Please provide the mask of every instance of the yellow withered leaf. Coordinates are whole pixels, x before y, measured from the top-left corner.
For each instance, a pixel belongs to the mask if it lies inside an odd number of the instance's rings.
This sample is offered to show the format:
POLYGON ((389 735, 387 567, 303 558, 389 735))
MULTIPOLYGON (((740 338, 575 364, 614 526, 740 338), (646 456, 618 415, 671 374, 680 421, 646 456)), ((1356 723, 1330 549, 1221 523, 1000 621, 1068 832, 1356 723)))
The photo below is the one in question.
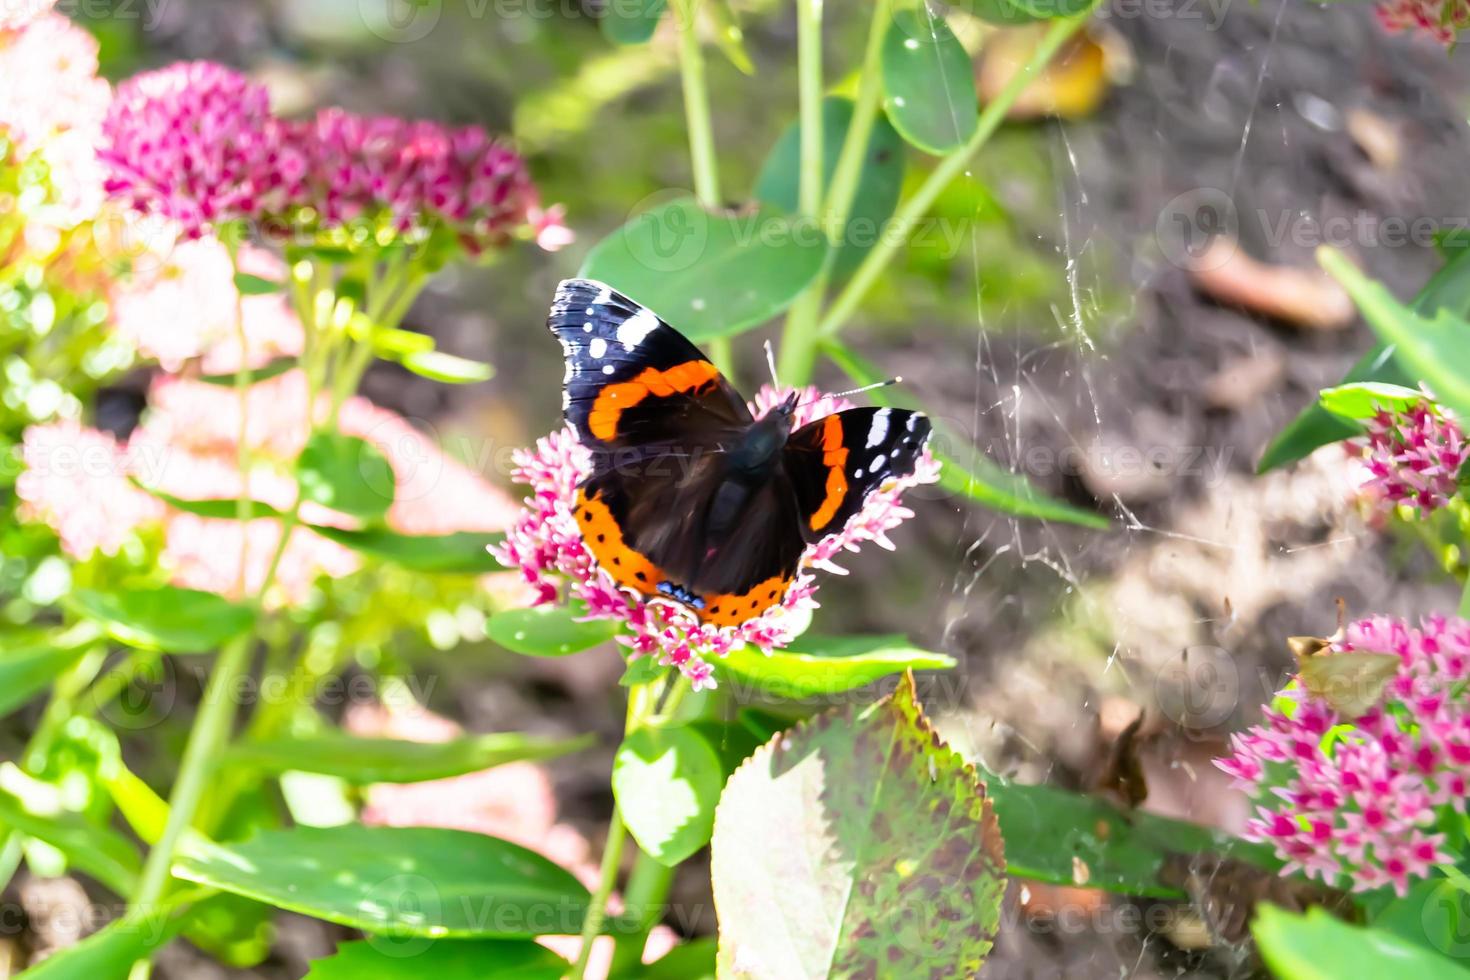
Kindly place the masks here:
POLYGON ((1400 658, 1392 654, 1365 652, 1344 652, 1311 656, 1299 662, 1299 676, 1302 686, 1313 696, 1325 701, 1342 716, 1349 719, 1356 718, 1368 712, 1380 699, 1387 684, 1396 674, 1401 664, 1400 658))

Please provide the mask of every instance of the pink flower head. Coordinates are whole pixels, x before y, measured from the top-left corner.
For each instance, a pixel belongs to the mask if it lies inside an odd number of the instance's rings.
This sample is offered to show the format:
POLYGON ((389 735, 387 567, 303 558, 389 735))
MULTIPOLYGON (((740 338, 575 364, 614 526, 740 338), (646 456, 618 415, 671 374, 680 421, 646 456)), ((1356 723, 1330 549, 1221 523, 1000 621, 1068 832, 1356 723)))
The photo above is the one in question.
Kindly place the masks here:
POLYGON ((56 0, 0 0, 0 32, 18 31, 50 11, 56 0))
POLYGON ((1456 421, 1443 415, 1435 405, 1425 400, 1404 411, 1392 412, 1382 410, 1369 422, 1366 442, 1356 444, 1354 450, 1360 457, 1369 474, 1362 490, 1367 497, 1391 508, 1401 504, 1413 507, 1422 517, 1445 505, 1459 490, 1459 473, 1467 457, 1464 433, 1456 421))
POLYGON ((1434 828, 1447 811, 1463 811, 1470 778, 1470 702, 1463 691, 1470 678, 1470 621, 1428 616, 1416 626, 1402 619, 1375 617, 1350 624, 1342 639, 1317 656, 1351 652, 1391 654, 1400 658, 1399 671, 1386 683, 1380 703, 1356 719, 1340 716, 1330 703, 1297 686, 1281 693, 1293 703, 1288 711, 1265 708, 1263 722, 1232 738, 1232 754, 1215 762, 1258 800, 1257 816, 1246 823, 1246 837, 1271 843, 1290 871, 1298 869, 1327 883, 1363 891, 1387 885, 1404 895, 1412 879, 1428 876, 1433 866, 1451 860, 1434 828))
POLYGON ((1447 47, 1455 43, 1459 30, 1470 24, 1470 0, 1380 0, 1375 9, 1378 21, 1389 33, 1409 33, 1427 37, 1447 47))
POLYGON ((541 211, 536 192, 520 156, 477 126, 452 128, 428 121, 410 121, 392 117, 366 117, 335 108, 321 110, 313 120, 283 125, 281 143, 274 153, 271 180, 261 189, 272 211, 296 208, 295 218, 308 214, 323 228, 358 223, 399 234, 424 233, 436 222, 444 223, 471 254, 505 242, 516 229, 529 225, 544 247, 555 248, 566 241, 557 211, 541 211))
POLYGON ((218 64, 200 61, 177 64, 137 76, 120 86, 103 126, 102 162, 110 169, 106 190, 140 212, 162 214, 179 222, 187 236, 196 237, 216 223, 254 215, 261 184, 266 182, 278 132, 265 88, 218 64))
MULTIPOLYGON (((912 475, 891 481, 868 496, 861 510, 841 530, 806 548, 802 568, 780 603, 736 626, 718 626, 700 621, 686 606, 660 597, 649 597, 618 587, 585 546, 573 512, 576 488, 591 472, 592 457, 568 426, 539 440, 533 450, 517 450, 513 479, 532 488, 523 510, 495 555, 509 567, 518 568, 543 604, 559 597, 558 579, 566 579, 568 597, 585 603, 589 619, 613 619, 622 622, 627 632, 617 638, 635 656, 655 656, 660 664, 676 666, 698 689, 715 687, 709 660, 747 643, 766 652, 789 643, 799 622, 815 605, 816 582, 811 567, 844 573, 832 560, 869 542, 893 549, 886 533, 913 515, 899 500, 904 489, 938 480, 939 465, 925 449, 912 475)), ((850 402, 810 389, 801 390, 792 426, 798 426, 851 406, 850 402)), ((757 418, 782 401, 786 393, 766 386, 753 399, 750 408, 757 418)))

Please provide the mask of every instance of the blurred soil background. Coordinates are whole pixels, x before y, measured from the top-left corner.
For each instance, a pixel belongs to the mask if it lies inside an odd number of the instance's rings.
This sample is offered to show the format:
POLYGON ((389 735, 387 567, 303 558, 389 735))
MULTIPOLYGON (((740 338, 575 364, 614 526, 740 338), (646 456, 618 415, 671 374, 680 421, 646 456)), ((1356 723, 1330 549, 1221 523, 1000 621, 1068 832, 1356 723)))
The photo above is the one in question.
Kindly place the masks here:
MULTIPOLYGON (((1337 596, 1355 613, 1417 614, 1452 605, 1454 591, 1422 548, 1363 524, 1343 450, 1331 446, 1286 472, 1252 475, 1268 439, 1372 344, 1348 303, 1314 271, 1313 247, 1336 243, 1401 296, 1412 295, 1438 264, 1427 243, 1373 244, 1386 220, 1465 224, 1469 62, 1427 43, 1384 35, 1366 5, 1190 0, 1115 2, 1053 85, 1070 118, 1016 120, 936 205, 937 232, 902 258, 865 305, 853 342, 973 437, 976 450, 1049 492, 1112 518, 1111 532, 1011 519, 949 497, 919 500, 893 555, 872 549, 821 591, 820 632, 900 632, 961 659, 959 671, 920 686, 947 738, 992 769, 1019 779, 1088 788, 1100 777, 1111 743, 1143 711, 1138 741, 1151 810, 1238 829, 1245 804, 1210 763, 1230 731, 1250 721, 1290 672, 1285 636, 1332 632, 1337 596), (1200 233, 1228 231, 1234 248, 1199 256, 1200 233), (1199 204, 1222 199, 1234 205, 1218 215, 1199 204)), ((510 490, 508 453, 557 424, 560 353, 541 328, 549 296, 589 247, 648 200, 690 183, 671 37, 643 49, 612 49, 575 0, 432 0, 394 27, 371 0, 164 0, 71 12, 102 37, 104 69, 112 78, 180 58, 213 58, 258 72, 285 111, 321 104, 482 124, 511 135, 529 158, 547 203, 563 203, 578 242, 556 256, 516 249, 490 274, 464 266, 438 279, 405 324, 436 335, 442 349, 495 364, 495 379, 454 389, 379 364, 363 391, 435 431, 449 449, 510 490)), ((611 799, 606 777, 622 720, 619 661, 602 650, 554 661, 512 658, 488 646, 416 654, 433 709, 473 730, 599 731, 602 750, 447 795, 444 802, 536 824, 566 861, 595 861, 611 799)), ((1176 914, 1166 929, 1108 928, 1128 901, 1093 891, 1019 886, 986 977, 1245 976, 1257 968, 1176 914), (1086 912, 1068 928, 1059 906, 1086 912)), ((745 76, 712 51, 710 73, 725 195, 743 201, 768 148, 795 112, 795 28, 787 8, 752 0, 740 7, 755 75, 745 76)), ((234 975, 176 943, 158 970, 165 977, 297 976, 337 935, 317 922, 289 920, 267 965, 234 975)), ((829 6, 829 79, 852 64, 867 26, 865 5, 829 6)), ((684 931, 712 932, 714 915, 701 869, 690 867, 675 888, 684 931)), ((751 392, 764 375, 755 338, 743 338, 742 387, 751 392)), ((988 51, 1030 43, 1023 31, 983 38, 988 51)), ((63 882, 21 882, 24 890, 70 888, 63 882)))

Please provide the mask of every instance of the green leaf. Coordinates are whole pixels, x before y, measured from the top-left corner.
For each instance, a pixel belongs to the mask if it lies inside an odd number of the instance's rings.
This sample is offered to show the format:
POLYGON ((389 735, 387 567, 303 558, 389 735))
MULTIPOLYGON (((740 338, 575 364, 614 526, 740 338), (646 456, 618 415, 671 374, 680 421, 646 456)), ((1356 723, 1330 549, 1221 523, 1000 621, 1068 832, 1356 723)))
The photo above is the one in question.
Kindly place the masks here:
MULTIPOLYGON (((205 518, 235 520, 238 516, 238 500, 231 498, 191 499, 181 498, 146 485, 134 478, 133 483, 174 509, 205 518)), ((269 504, 253 500, 247 502, 250 519, 265 518, 281 519, 285 516, 280 510, 269 504)))
POLYGON ((884 976, 975 976, 998 930, 1006 877, 1000 832, 975 771, 938 739, 916 700, 911 676, 890 697, 870 706, 850 705, 824 713, 771 740, 730 778, 718 808, 712 846, 713 893, 719 918, 719 961, 721 977, 853 976, 882 963, 884 976))
POLYGON ((1251 927, 1262 956, 1275 975, 1286 980, 1338 980, 1343 977, 1413 977, 1417 980, 1470 980, 1470 971, 1444 956, 1414 944, 1390 932, 1347 924, 1319 908, 1309 909, 1305 915, 1297 915, 1267 904, 1258 907, 1251 927))
POLYGON ((1160 878, 1166 862, 1175 854, 1213 853, 1235 858, 1275 872, 1280 866, 1266 846, 1245 842, 1222 831, 1139 811, 1124 812, 1100 799, 1049 786, 1012 783, 990 774, 986 780, 1004 838, 1011 874, 1064 885, 1074 885, 1074 859, 1088 868, 1089 886, 1131 895, 1164 898, 1183 898, 1183 891, 1160 878))
POLYGON ((487 634, 494 642, 516 653, 532 656, 564 656, 593 647, 612 639, 618 631, 617 621, 602 619, 584 621, 577 618, 586 615, 585 609, 548 604, 532 608, 506 610, 493 614, 487 622, 487 634))
MULTIPOLYGON (((954 454, 940 449, 934 452, 941 463, 940 487, 998 511, 1018 516, 1069 523, 1105 530, 1111 525, 1105 517, 1050 498, 1034 488, 1024 476, 1006 471, 974 448, 965 454, 970 460, 968 465, 959 463, 954 454)), ((859 385, 873 384, 887 377, 856 351, 835 339, 828 339, 821 342, 821 349, 845 373, 859 385)), ((970 441, 931 414, 931 421, 936 422, 936 442, 958 448, 968 446, 970 441)), ((872 401, 880 405, 900 405, 911 408, 916 406, 892 395, 891 389, 879 389, 870 394, 872 401)))
POLYGON ((57 677, 77 660, 84 651, 83 647, 68 648, 47 646, 0 649, 0 719, 28 703, 33 697, 48 687, 57 677))
MULTIPOLYGON (((874 123, 847 224, 839 238, 831 272, 837 277, 845 277, 855 270, 865 254, 879 241, 900 197, 905 165, 905 143, 885 117, 879 116, 874 123)), ((756 198, 789 212, 797 212, 800 152, 800 121, 787 126, 767 156, 756 184, 756 198)), ((830 185, 853 114, 853 101, 843 96, 828 96, 822 103, 824 186, 830 185)))
POLYGON ((168 586, 115 593, 76 589, 65 601, 74 611, 101 624, 115 640, 136 648, 173 653, 201 653, 210 652, 248 630, 254 622, 254 611, 248 607, 233 603, 214 593, 168 586))
POLYGON ((567 962, 548 949, 529 940, 432 940, 371 938, 367 940, 341 943, 333 955, 312 962, 304 980, 421 980, 427 976, 437 980, 558 980, 568 969, 567 962))
POLYGON ((303 498, 346 514, 369 520, 380 518, 392 504, 395 490, 394 473, 387 459, 377 447, 358 437, 318 430, 312 434, 297 461, 297 478, 303 498))
POLYGON ((897 131, 912 145, 930 154, 943 155, 962 146, 975 132, 978 125, 978 101, 971 59, 942 16, 934 16, 926 6, 896 11, 882 43, 881 62, 885 111, 897 131))
MULTIPOLYGON (((1262 473, 1301 459, 1319 447, 1361 434, 1362 427, 1326 411, 1317 401, 1300 413, 1268 446, 1257 466, 1257 472, 1262 473)), ((1459 252, 1429 280, 1414 300, 1414 309, 1423 315, 1431 315, 1444 308, 1461 316, 1470 316, 1470 249, 1459 252)), ((1381 343, 1371 350, 1352 367, 1342 383, 1379 382, 1415 388, 1417 381, 1394 356, 1394 346, 1381 343)))
POLYGON ((1380 284, 1369 279, 1341 253, 1329 248, 1320 248, 1318 252, 1319 264, 1347 290, 1367 322, 1385 343, 1395 345, 1395 358, 1418 379, 1426 383, 1438 401, 1451 407, 1462 417, 1470 415, 1470 323, 1446 308, 1440 307, 1432 317, 1403 306, 1380 284))
POLYGON ((744 45, 744 36, 738 17, 729 0, 713 0, 700 11, 707 16, 714 42, 734 67, 747 76, 755 75, 755 67, 744 45))
MULTIPOLYGON (((1453 881, 1442 878, 1423 879, 1411 885, 1407 894, 1400 898, 1386 888, 1387 899, 1382 908, 1370 913, 1368 923, 1374 930, 1395 934, 1413 944, 1464 960, 1470 952, 1470 897, 1453 881)), ((1374 896, 1370 893, 1362 897, 1361 904, 1366 905, 1374 896)))
POLYGON ((435 341, 432 336, 420 332, 376 325, 363 314, 353 321, 353 327, 359 338, 370 342, 376 354, 396 360, 406 355, 428 353, 435 349, 435 341))
POLYGON ((513 761, 549 759, 588 747, 596 740, 593 736, 560 740, 515 733, 500 733, 465 737, 446 742, 426 743, 384 738, 358 738, 331 730, 312 735, 242 742, 231 748, 227 757, 231 763, 278 773, 292 770, 333 776, 354 784, 379 783, 406 783, 445 778, 486 769, 513 761))
POLYGON ((639 214, 593 247, 578 275, 606 283, 653 310, 695 343, 739 333, 763 324, 786 308, 821 269, 827 248, 824 234, 809 220, 790 217, 767 206, 735 212, 707 212, 691 198, 679 198, 639 214))
POLYGON ((136 849, 128 839, 112 829, 89 822, 80 815, 63 810, 59 806, 47 807, 40 801, 28 801, 4 789, 0 789, 0 827, 16 831, 54 847, 65 856, 69 865, 89 875, 119 896, 131 896, 142 862, 136 849))
POLYGON ((671 950, 655 962, 644 966, 629 975, 632 980, 714 980, 716 973, 716 961, 717 943, 714 938, 701 938, 684 943, 671 950))
POLYGON ((350 824, 331 828, 298 827, 279 831, 263 831, 243 842, 226 846, 191 844, 173 868, 178 877, 292 911, 385 936, 425 936, 431 938, 522 938, 545 934, 578 934, 590 895, 570 873, 528 849, 478 833, 424 827, 370 827, 350 824))
POLYGON ((644 852, 665 866, 674 867, 701 848, 709 840, 724 778, 720 761, 714 750, 698 731, 685 725, 665 728, 640 727, 626 737, 615 755, 612 774, 612 788, 625 825, 644 852))
POLYGON ((239 293, 245 296, 264 295, 280 292, 284 287, 283 283, 266 279, 249 273, 237 272, 234 276, 234 284, 239 293))
POLYGON ((659 664, 655 656, 642 656, 628 661, 627 666, 619 681, 620 686, 629 688, 643 685, 664 676, 669 668, 659 664))
POLYGON ((955 667, 954 659, 946 655, 916 648, 903 636, 851 637, 824 637, 808 635, 796 642, 802 650, 774 650, 768 655, 749 645, 734 648, 724 658, 713 658, 711 662, 721 686, 730 684, 739 700, 743 685, 790 698, 818 697, 853 690, 880 678, 908 670, 939 670, 955 667))
POLYGON ((960 5, 981 19, 990 23, 1009 26, 1018 25, 1044 20, 1068 17, 1078 14, 1092 6, 1097 0, 960 0, 960 5))
POLYGON ((182 919, 171 911, 134 920, 125 918, 113 922, 74 945, 67 947, 18 975, 17 980, 77 980, 84 977, 88 980, 126 980, 134 963, 169 941, 180 930, 182 919))
POLYGON ((353 530, 320 525, 309 525, 315 533, 368 556, 414 571, 433 574, 470 574, 475 575, 504 570, 504 566, 486 549, 500 543, 505 536, 500 532, 456 532, 444 535, 405 535, 378 526, 353 530))
POLYGON ((400 364, 412 373, 438 382, 452 384, 469 384, 485 381, 494 376, 494 367, 487 363, 471 360, 435 350, 408 353, 397 359, 400 364))
POLYGON ((1319 395, 1320 405, 1336 416, 1353 420, 1365 420, 1373 418, 1380 410, 1395 411, 1405 410, 1424 400, 1426 396, 1417 389, 1380 382, 1353 382, 1322 390, 1319 395))
MULTIPOLYGON (((297 367, 299 362, 295 357, 283 357, 274 359, 262 366, 247 371, 246 384, 253 384, 279 376, 297 367)), ((202 375, 196 380, 213 385, 230 387, 236 383, 236 376, 234 372, 202 375)))
POLYGON ((666 8, 667 0, 607 0, 603 5, 599 25, 604 36, 615 45, 635 45, 645 43, 651 39, 666 8))

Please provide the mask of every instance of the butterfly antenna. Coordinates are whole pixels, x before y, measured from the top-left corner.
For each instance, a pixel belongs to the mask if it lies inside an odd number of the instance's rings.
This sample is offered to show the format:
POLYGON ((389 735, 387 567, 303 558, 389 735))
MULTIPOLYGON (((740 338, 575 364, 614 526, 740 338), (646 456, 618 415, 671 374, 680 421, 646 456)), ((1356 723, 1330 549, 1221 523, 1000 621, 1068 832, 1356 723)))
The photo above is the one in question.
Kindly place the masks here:
POLYGON ((777 374, 776 362, 773 347, 769 339, 764 342, 764 348, 773 387, 779 390, 780 386, 777 374))
POLYGON ((849 396, 902 383, 903 379, 900 375, 883 381, 870 384, 846 391, 832 393, 830 396, 836 398, 849 396))

